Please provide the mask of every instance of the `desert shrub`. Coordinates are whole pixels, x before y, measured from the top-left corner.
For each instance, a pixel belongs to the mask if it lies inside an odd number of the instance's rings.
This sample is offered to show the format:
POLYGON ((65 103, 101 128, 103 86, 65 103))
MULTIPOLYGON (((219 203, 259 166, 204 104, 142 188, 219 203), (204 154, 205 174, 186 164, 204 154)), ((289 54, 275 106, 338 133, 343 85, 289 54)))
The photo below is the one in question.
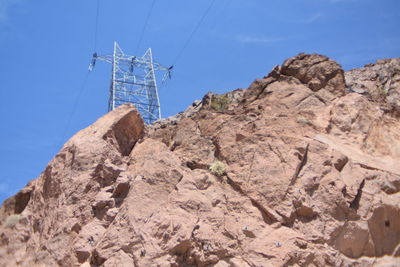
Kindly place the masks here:
POLYGON ((211 102, 210 106, 212 110, 220 112, 223 112, 227 110, 231 101, 230 100, 228 96, 229 95, 214 95, 211 100, 211 102))
POLYGON ((388 95, 388 91, 387 91, 383 88, 379 88, 378 91, 380 96, 383 96, 381 97, 386 98, 388 95))
POLYGON ((225 172, 226 171, 225 164, 223 162, 216 160, 211 164, 209 168, 211 172, 212 173, 217 176, 222 176, 225 172))
POLYGON ((298 117, 297 120, 298 123, 306 125, 312 125, 312 123, 308 118, 304 117, 298 117))
POLYGON ((6 220, 5 221, 4 226, 7 227, 11 228, 15 226, 19 221, 21 217, 21 215, 19 214, 15 214, 8 216, 6 220))

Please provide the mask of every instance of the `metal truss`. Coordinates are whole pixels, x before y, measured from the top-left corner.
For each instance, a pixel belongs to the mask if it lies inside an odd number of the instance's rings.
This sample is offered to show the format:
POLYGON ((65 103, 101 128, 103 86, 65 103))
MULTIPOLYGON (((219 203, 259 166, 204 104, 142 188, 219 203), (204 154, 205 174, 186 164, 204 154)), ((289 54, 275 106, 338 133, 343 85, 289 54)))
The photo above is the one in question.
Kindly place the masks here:
POLYGON ((171 77, 171 73, 173 66, 169 67, 165 67, 153 61, 151 48, 150 47, 142 57, 138 57, 125 54, 116 42, 114 42, 114 51, 112 55, 107 55, 99 56, 95 52, 92 61, 89 67, 89 71, 93 70, 97 59, 112 64, 112 72, 111 85, 109 91, 109 95, 108 110, 110 111, 123 104, 130 103, 134 105, 140 113, 143 119, 146 124, 151 124, 155 121, 161 118, 161 111, 156 79, 155 72, 158 70, 165 71, 163 81, 171 77))

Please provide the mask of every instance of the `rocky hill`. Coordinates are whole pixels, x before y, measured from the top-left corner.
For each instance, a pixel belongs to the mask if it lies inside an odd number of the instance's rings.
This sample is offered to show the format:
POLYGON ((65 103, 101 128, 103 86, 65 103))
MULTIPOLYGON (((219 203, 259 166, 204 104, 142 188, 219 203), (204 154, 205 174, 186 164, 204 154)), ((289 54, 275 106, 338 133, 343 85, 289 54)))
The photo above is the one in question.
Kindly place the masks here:
POLYGON ((383 60, 345 73, 339 64, 322 55, 299 54, 276 67, 265 77, 256 80, 246 89, 239 89, 223 95, 209 94, 182 113, 149 126, 145 125, 133 106, 124 105, 109 113, 70 139, 38 178, 32 181, 17 194, 4 202, 0 212, 0 266, 181 266, 246 267, 287 266, 400 266, 400 59, 383 60))

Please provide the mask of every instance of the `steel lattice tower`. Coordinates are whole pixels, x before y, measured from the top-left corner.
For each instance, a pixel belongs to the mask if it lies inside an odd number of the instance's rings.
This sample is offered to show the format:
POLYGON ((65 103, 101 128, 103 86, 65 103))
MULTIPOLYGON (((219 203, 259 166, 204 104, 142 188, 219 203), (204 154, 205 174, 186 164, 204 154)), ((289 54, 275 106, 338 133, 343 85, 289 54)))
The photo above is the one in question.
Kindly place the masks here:
POLYGON ((108 110, 110 111, 123 104, 128 103, 133 104, 140 113, 143 119, 146 124, 151 124, 155 121, 161 118, 161 112, 156 79, 155 71, 159 70, 166 71, 163 80, 171 77, 171 71, 173 67, 166 67, 162 66, 158 63, 153 61, 151 48, 150 47, 142 57, 138 57, 125 54, 116 42, 114 42, 114 51, 112 55, 107 55, 99 56, 95 52, 92 61, 89 67, 90 72, 98 59, 112 64, 112 72, 111 85, 109 91, 109 95, 108 110))

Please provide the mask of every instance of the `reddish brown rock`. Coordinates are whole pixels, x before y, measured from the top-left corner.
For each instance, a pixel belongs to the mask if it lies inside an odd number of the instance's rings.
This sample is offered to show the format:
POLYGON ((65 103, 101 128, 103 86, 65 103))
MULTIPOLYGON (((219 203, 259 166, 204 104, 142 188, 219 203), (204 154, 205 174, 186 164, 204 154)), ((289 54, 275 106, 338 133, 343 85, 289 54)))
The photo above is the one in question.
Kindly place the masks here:
POLYGON ((4 202, 0 212, 0 266, 212 266, 216 267, 277 266, 393 266, 399 265, 400 247, 400 170, 397 163, 400 159, 400 122, 393 114, 383 111, 380 103, 372 101, 367 95, 351 92, 344 95, 344 74, 339 65, 324 56, 301 54, 276 67, 268 76, 257 80, 247 89, 239 89, 224 95, 207 94, 201 102, 196 102, 184 112, 146 127, 132 106, 121 106, 71 138, 38 179, 33 181, 17 195, 4 202), (209 167, 217 162, 221 171, 209 167))
POLYGON ((314 54, 300 54, 297 56, 289 59, 284 62, 281 69, 282 74, 294 77, 299 80, 313 91, 326 90, 325 94, 330 93, 334 95, 343 95, 345 90, 345 85, 344 72, 339 64, 325 56, 314 54))
POLYGON ((362 68, 350 70, 351 71, 346 72, 346 85, 350 91, 357 92, 368 96, 373 100, 384 104, 380 107, 387 112, 393 112, 398 116, 400 112, 400 58, 379 60, 374 64, 368 64, 362 68))
MULTIPOLYGON (((141 118, 132 106, 124 106, 108 114, 84 130, 79 132, 65 144, 63 148, 49 164, 46 169, 38 179, 31 182, 28 187, 24 189, 14 197, 4 203, 2 210, 9 210, 11 206, 15 206, 15 212, 25 220, 23 225, 19 219, 13 230, 2 231, 2 238, 8 245, 0 248, 0 252, 3 256, 2 264, 12 266, 19 263, 25 266, 30 266, 36 262, 50 266, 58 265, 69 266, 85 261, 91 256, 94 244, 105 230, 110 222, 102 220, 106 211, 116 205, 112 193, 119 176, 127 167, 127 155, 132 147, 143 135, 144 126, 141 118)), ((3 225, 10 213, 9 211, 1 217, 3 225)))

